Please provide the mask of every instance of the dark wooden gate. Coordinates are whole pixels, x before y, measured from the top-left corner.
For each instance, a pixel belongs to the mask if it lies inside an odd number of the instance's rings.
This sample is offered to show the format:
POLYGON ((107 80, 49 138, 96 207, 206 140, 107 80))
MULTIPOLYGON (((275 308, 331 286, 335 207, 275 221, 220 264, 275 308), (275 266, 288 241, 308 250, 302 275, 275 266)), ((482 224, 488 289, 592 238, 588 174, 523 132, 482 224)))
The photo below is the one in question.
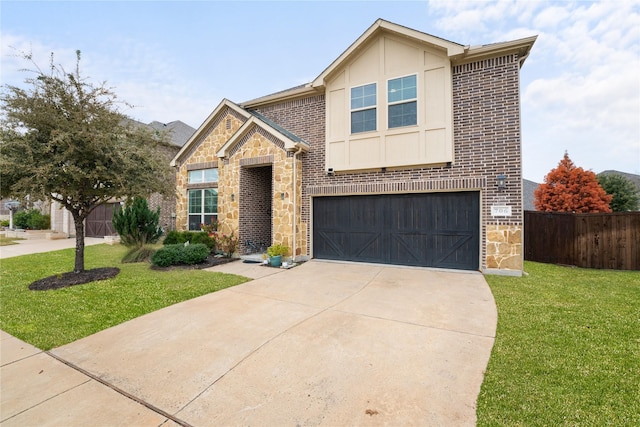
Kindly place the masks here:
POLYGON ((314 199, 313 212, 313 227, 314 231, 313 256, 320 259, 331 259, 389 264, 477 270, 479 266, 479 195, 476 191, 475 192, 445 193, 319 197, 314 199))
POLYGON ((117 234, 112 224, 113 212, 118 203, 106 203, 95 208, 88 216, 85 223, 85 235, 88 237, 100 237, 109 236, 117 234))

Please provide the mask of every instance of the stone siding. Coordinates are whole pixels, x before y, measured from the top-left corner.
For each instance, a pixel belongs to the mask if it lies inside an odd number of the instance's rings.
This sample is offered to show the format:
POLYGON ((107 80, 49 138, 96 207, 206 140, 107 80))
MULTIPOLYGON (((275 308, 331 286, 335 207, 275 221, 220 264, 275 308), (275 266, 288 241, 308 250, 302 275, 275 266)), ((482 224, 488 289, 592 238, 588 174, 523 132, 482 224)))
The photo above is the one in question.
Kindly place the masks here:
MULTIPOLYGON (((233 220, 232 227, 240 239, 241 251, 245 252, 249 250, 246 246, 246 240, 266 239, 268 234, 257 231, 258 226, 267 226, 264 208, 255 208, 263 205, 271 207, 271 222, 270 226, 271 240, 265 243, 269 245, 277 243, 293 248, 293 165, 292 156, 284 150, 282 141, 273 141, 273 137, 255 125, 238 143, 231 151, 230 157, 224 161, 224 176, 221 182, 225 201, 229 200, 232 194, 240 195, 239 200, 235 200, 231 206, 231 212, 224 210, 224 216, 233 220), (266 192, 271 199, 269 204, 261 195, 249 194, 255 190, 266 192), (245 169, 262 169, 262 171, 242 170, 245 169), (243 227, 239 227, 241 216, 243 227), (271 184, 263 181, 271 179, 271 184)), ((301 249, 307 251, 306 244, 301 249)))
MULTIPOLYGON (((234 181, 237 181, 237 177, 229 176, 225 171, 224 165, 218 163, 216 155, 218 151, 244 123, 245 119, 226 107, 225 111, 221 111, 217 120, 211 123, 190 151, 184 154, 181 162, 176 165, 176 208, 175 229, 185 231, 188 227, 188 171, 195 168, 218 167, 219 177, 219 183, 206 186, 210 188, 218 187, 219 193, 223 193, 225 185, 232 185, 234 181)), ((232 193, 219 194, 218 203, 218 220, 228 232, 234 231, 238 236, 238 228, 237 199, 233 203, 230 198, 232 193)))

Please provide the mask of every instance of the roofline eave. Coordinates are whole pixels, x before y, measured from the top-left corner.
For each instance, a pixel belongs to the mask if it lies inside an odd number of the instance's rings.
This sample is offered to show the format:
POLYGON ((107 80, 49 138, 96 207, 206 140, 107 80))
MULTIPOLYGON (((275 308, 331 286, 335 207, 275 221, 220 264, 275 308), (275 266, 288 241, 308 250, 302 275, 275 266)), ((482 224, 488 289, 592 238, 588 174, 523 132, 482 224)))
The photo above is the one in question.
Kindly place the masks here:
POLYGON ((176 167, 182 157, 200 137, 203 132, 207 129, 209 125, 222 110, 227 106, 248 119, 251 115, 236 104, 226 98, 224 98, 207 118, 186 142, 170 162, 170 167, 176 167))
POLYGON ((216 158, 223 159, 228 157, 231 150, 244 135, 250 130, 253 125, 261 127, 284 142, 285 151, 295 151, 300 150, 305 151, 309 151, 310 147, 309 144, 303 141, 294 141, 267 123, 252 115, 238 130, 216 153, 216 158))

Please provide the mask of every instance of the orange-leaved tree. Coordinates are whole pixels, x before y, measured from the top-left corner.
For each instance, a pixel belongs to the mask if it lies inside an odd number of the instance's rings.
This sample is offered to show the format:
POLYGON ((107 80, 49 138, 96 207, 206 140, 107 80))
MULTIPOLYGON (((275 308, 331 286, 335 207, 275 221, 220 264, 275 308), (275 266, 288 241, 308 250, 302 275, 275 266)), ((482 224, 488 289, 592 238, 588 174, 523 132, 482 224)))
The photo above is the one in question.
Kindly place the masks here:
POLYGON ((566 152, 556 168, 551 170, 545 177, 545 182, 539 185, 535 192, 535 206, 537 210, 549 212, 565 212, 586 213, 611 212, 610 205, 612 196, 608 195, 599 184, 595 173, 575 166, 566 152))

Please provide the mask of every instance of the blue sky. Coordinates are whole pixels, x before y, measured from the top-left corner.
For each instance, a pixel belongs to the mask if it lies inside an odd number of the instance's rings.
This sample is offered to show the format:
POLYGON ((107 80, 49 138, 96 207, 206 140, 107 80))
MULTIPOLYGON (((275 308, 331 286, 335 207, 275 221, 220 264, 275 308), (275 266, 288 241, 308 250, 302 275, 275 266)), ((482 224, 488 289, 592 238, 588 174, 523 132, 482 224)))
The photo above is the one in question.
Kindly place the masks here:
POLYGON ((196 129, 224 97, 238 103, 313 80, 377 19, 381 18, 465 45, 472 46, 538 35, 538 39, 521 72, 524 178, 539 182, 561 159, 566 149, 575 164, 598 173, 609 168, 640 175, 640 0, 592 1, 372 1, 324 2, 108 1, 1 1, 0 6, 0 75, 3 84, 21 85, 27 74, 19 71, 29 65, 15 56, 17 51, 31 51, 38 65, 46 68, 52 51, 58 64, 73 68, 76 48, 82 50, 81 70, 94 82, 106 81, 122 99, 136 106, 124 112, 142 122, 182 120, 196 129))

